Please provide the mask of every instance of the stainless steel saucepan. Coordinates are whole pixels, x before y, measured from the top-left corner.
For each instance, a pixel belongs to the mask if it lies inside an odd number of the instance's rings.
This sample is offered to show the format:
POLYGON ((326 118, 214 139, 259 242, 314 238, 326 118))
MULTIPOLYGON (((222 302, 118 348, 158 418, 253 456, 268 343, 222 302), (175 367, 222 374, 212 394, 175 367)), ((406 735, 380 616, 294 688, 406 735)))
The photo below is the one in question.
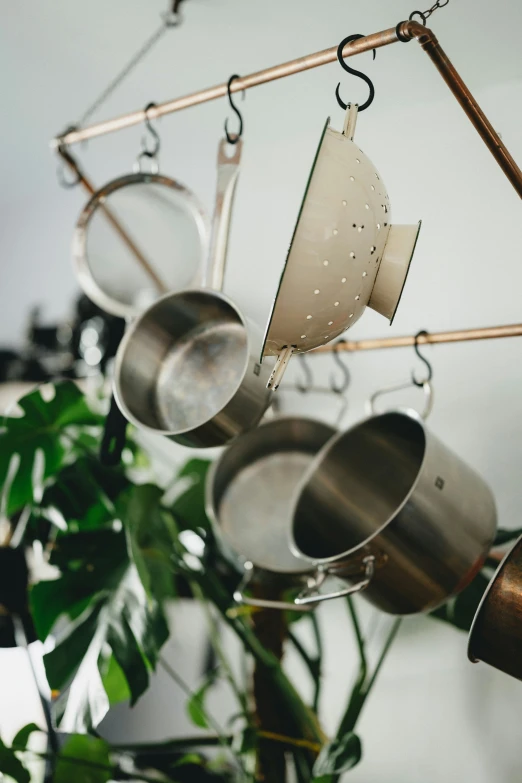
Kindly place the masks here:
POLYGON ((222 139, 218 152, 218 181, 206 288, 189 290, 163 296, 144 312, 129 328, 118 350, 115 366, 115 395, 119 406, 129 421, 146 430, 163 435, 181 444, 194 447, 210 447, 224 444, 242 432, 256 426, 270 403, 272 393, 266 389, 270 370, 259 362, 262 340, 261 333, 221 291, 224 275, 232 205, 238 175, 242 142, 238 142, 233 149, 233 157, 227 157, 227 141, 222 139))
POLYGON ((250 581, 259 580, 263 583, 277 581, 282 593, 289 588, 304 589, 314 568, 308 561, 294 555, 290 548, 290 530, 293 493, 316 454, 337 431, 325 423, 301 417, 281 417, 270 421, 236 439, 209 470, 206 487, 206 507, 217 536, 225 550, 245 567, 245 577, 234 595, 237 602, 255 606, 299 610, 312 609, 314 604, 299 606, 290 602, 253 598, 245 594, 250 581))
POLYGON ((426 429, 422 417, 414 412, 392 411, 373 416, 331 439, 313 460, 294 497, 292 534, 296 553, 317 567, 316 581, 295 600, 300 604, 318 601, 363 590, 365 598, 387 613, 404 615, 431 610, 465 587, 482 566, 494 536, 496 524, 495 502, 490 489, 478 474, 426 429), (333 573, 349 582, 342 591, 321 594, 320 588, 327 575, 333 573))

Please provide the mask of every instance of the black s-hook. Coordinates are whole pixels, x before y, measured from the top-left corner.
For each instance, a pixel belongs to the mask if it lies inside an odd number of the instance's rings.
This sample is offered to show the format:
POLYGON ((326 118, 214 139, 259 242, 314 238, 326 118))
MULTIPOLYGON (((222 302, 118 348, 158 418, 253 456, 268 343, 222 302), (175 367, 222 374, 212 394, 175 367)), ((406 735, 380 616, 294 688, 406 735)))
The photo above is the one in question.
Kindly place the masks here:
POLYGON ((342 380, 341 384, 337 385, 333 374, 330 375, 330 385, 333 392, 337 394, 343 394, 347 389, 350 383, 351 377, 348 367, 343 362, 339 354, 340 345, 346 342, 343 338, 335 342, 332 348, 332 353, 333 359, 342 372, 342 380))
POLYGON ((418 387, 421 387, 432 379, 433 375, 433 369, 430 363, 420 352, 418 341, 420 336, 427 336, 428 332, 425 330, 421 330, 415 335, 414 340, 414 348, 415 352, 419 359, 423 362, 427 369, 428 374, 423 380, 419 381, 415 376, 415 371, 412 372, 412 383, 418 387))
POLYGON ((155 128, 152 126, 149 114, 150 109, 155 108, 156 104, 152 102, 145 107, 144 112, 145 115, 144 120, 146 128, 152 138, 153 146, 148 148, 146 136, 143 136, 141 141, 142 153, 147 157, 154 158, 158 155, 161 144, 159 135, 155 128))
MULTIPOLYGON (((235 74, 230 77, 227 86, 227 93, 230 106, 237 116, 239 120, 239 128, 237 134, 230 134, 228 127, 228 117, 225 121, 224 127, 227 140, 230 144, 237 144, 243 133, 243 119, 241 113, 234 103, 231 93, 231 85, 234 80, 240 78, 239 74, 235 74)), ((243 92, 243 100, 244 98, 244 90, 243 92)))
MULTIPOLYGON (((374 100, 375 92, 374 85, 368 76, 361 72, 348 66, 343 57, 343 50, 346 44, 357 39, 366 37, 360 34, 353 34, 342 40, 337 49, 337 57, 340 64, 345 71, 362 79, 368 85, 370 92, 368 100, 357 108, 359 112, 363 111, 369 107, 374 100)), ((344 103, 339 94, 340 82, 335 92, 338 103, 343 110, 347 109, 349 104, 344 103)), ((377 50, 373 49, 373 60, 375 58, 377 50)))

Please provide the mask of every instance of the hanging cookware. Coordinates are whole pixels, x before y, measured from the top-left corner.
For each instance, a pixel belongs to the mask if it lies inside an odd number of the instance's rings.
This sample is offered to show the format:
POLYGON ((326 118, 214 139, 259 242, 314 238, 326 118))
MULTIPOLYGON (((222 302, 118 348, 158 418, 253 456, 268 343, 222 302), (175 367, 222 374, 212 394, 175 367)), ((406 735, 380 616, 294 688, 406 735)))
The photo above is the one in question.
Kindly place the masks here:
POLYGON ((317 580, 295 600, 299 603, 315 602, 362 590, 367 599, 385 612, 402 615, 431 610, 465 587, 482 566, 495 533, 496 513, 493 495, 481 477, 426 429, 421 416, 412 411, 392 411, 373 416, 331 439, 314 459, 294 497, 292 534, 296 553, 317 567, 317 580), (320 586, 330 573, 344 577, 349 584, 341 592, 320 594, 320 586))
POLYGON ((503 559, 488 586, 477 609, 469 635, 468 652, 469 659, 474 662, 482 661, 522 681, 522 537, 520 537, 503 559))
POLYGON ((96 192, 85 206, 77 222, 73 243, 73 255, 78 280, 85 294, 96 304, 110 314, 131 320, 162 294, 199 284, 202 264, 208 248, 208 222, 202 206, 192 192, 179 182, 160 174, 155 170, 148 172, 143 170, 112 181, 96 192))
POLYGON ((257 606, 298 610, 313 608, 312 604, 302 607, 290 602, 267 600, 249 597, 246 592, 249 583, 254 580, 278 582, 282 589, 304 588, 314 568, 309 562, 293 554, 290 548, 290 530, 293 493, 317 453, 336 433, 335 429, 321 422, 300 417, 283 417, 269 421, 237 438, 212 465, 207 476, 206 491, 206 509, 220 543, 233 559, 239 560, 245 569, 245 577, 234 595, 236 602, 257 606))
POLYGON ((399 303, 420 228, 420 222, 416 225, 392 226, 389 199, 384 184, 372 163, 353 141, 358 109, 356 103, 348 107, 343 133, 330 128, 327 120, 312 167, 277 293, 264 337, 263 356, 279 356, 270 385, 277 388, 291 353, 309 351, 332 340, 349 328, 359 319, 367 305, 392 321, 399 303))
POLYGON ((227 143, 224 139, 219 145, 217 191, 206 289, 193 289, 163 296, 138 317, 128 330, 120 345, 115 362, 115 394, 118 405, 129 421, 146 430, 163 435, 181 444, 194 447, 206 447, 222 445, 243 431, 255 427, 272 400, 266 384, 271 370, 259 363, 261 337, 258 330, 221 291, 223 282, 232 205, 238 175, 242 141, 238 141, 230 158, 226 155, 227 143))

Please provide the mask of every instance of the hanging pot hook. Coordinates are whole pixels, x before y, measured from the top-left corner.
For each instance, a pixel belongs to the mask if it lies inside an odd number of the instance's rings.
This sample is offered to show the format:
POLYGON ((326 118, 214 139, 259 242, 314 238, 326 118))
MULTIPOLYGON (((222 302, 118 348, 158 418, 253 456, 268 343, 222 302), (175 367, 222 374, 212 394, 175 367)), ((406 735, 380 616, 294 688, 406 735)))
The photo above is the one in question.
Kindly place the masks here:
POLYGON ((313 375, 306 358, 304 353, 298 354, 300 362, 304 377, 304 382, 300 381, 296 381, 296 388, 303 394, 308 392, 312 388, 313 382, 313 375))
POLYGON ((144 109, 145 116, 144 120, 146 128, 152 138, 152 147, 149 147, 147 143, 147 137, 143 134, 141 141, 142 154, 144 154, 150 158, 156 158, 160 150, 161 142, 159 135, 155 128, 152 126, 150 118, 148 114, 151 108, 155 108, 156 106, 155 102, 150 102, 144 109))
POLYGON ((341 370, 343 379, 340 385, 335 384, 335 378, 333 373, 330 374, 330 386, 333 393, 340 394, 344 394, 350 383, 351 378, 349 370, 340 357, 339 352, 340 345, 346 343, 346 340, 340 339, 332 346, 332 356, 334 361, 341 370))
POLYGON ((60 186, 67 189, 73 188, 81 182, 81 176, 76 161, 71 154, 62 139, 69 133, 78 130, 77 126, 71 125, 65 129, 60 139, 57 149, 57 153, 61 157, 61 161, 57 168, 57 176, 60 186), (65 175, 65 163, 67 163, 70 169, 75 172, 75 178, 71 180, 68 180, 65 175))
MULTIPOLYGON (((352 68, 347 64, 343 58, 343 50, 346 44, 357 39, 366 37, 360 34, 353 34, 343 39, 339 45, 337 51, 337 58, 342 68, 347 72, 362 79, 368 85, 370 92, 368 100, 357 108, 359 112, 363 111, 369 107, 374 100, 375 92, 374 85, 368 76, 360 71, 352 68)), ((340 96, 339 90, 340 86, 339 81, 335 93, 339 106, 344 110, 348 109, 349 104, 344 103, 340 96)), ((373 49, 373 60, 375 58, 377 50, 373 49)))
MULTIPOLYGON (((228 129, 228 117, 225 121, 224 127, 227 140, 230 144, 235 145, 241 137, 243 132, 243 119, 241 114, 234 102, 231 93, 231 85, 234 80, 240 78, 239 74, 235 74, 230 77, 227 86, 227 93, 230 106, 237 116, 239 120, 239 128, 237 134, 231 134, 228 129)), ((244 101, 245 93, 243 89, 243 99, 244 101)))
POLYGON ((428 332, 425 330, 421 330, 414 336, 414 350, 418 357, 425 365, 427 369, 427 375, 423 380, 419 380, 415 377, 415 373, 413 370, 411 376, 413 384, 418 387, 423 387, 426 383, 430 382, 433 376, 433 369, 430 363, 420 352, 418 341, 419 337, 424 336, 428 336, 428 332))

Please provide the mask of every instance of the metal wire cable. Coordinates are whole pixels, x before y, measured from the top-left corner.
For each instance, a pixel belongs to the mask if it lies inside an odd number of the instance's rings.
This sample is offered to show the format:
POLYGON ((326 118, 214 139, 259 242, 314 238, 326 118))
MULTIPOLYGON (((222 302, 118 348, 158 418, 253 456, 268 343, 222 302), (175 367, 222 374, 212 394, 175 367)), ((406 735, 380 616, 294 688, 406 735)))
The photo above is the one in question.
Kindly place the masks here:
POLYGON ((177 9, 178 3, 174 2, 172 11, 165 14, 160 27, 146 40, 138 50, 130 59, 119 73, 111 80, 107 86, 91 105, 87 109, 78 121, 77 126, 82 127, 87 121, 120 85, 131 72, 159 41, 167 30, 180 24, 181 18, 177 9))

